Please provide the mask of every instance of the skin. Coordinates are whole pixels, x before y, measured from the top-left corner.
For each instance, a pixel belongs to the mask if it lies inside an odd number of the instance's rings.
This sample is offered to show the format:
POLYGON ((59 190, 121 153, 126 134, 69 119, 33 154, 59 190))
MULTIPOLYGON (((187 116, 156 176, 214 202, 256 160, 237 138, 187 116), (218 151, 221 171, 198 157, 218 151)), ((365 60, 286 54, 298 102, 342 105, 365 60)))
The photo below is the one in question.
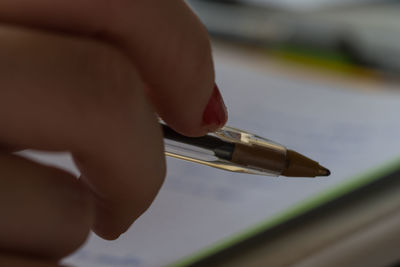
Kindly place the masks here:
POLYGON ((204 28, 182 0, 77 0, 1 0, 0 5, 0 140, 0 214, 0 266, 49 267, 58 266, 58 261, 81 246, 91 230, 105 239, 117 239, 148 208, 162 185, 165 175, 162 136, 155 113, 159 114, 171 127, 185 135, 199 136, 219 126, 202 124, 202 115, 212 93, 214 84, 214 72, 208 36, 204 28), (70 151, 82 175, 79 180, 69 173, 28 160, 11 152, 26 148, 50 151, 70 151))

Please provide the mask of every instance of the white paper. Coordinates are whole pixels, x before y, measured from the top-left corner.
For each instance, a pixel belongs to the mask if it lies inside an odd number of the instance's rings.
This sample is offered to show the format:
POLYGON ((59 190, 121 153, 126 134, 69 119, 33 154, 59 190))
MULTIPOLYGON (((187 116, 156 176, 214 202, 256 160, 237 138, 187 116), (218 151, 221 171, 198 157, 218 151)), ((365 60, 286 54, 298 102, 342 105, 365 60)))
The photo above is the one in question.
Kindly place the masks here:
MULTIPOLYGON (((66 260, 66 263, 79 267, 109 267, 164 266, 209 246, 214 243, 250 227, 328 188, 344 182, 354 175, 387 161, 400 154, 400 94, 396 92, 359 91, 346 88, 333 88, 320 83, 312 83, 282 75, 269 75, 263 72, 232 64, 224 64, 217 61, 216 73, 218 82, 230 111, 230 125, 248 130, 283 144, 308 156, 317 160, 332 171, 330 178, 304 179, 273 178, 232 173, 173 159, 168 159, 168 175, 162 190, 149 210, 119 240, 111 242, 102 240, 93 235, 84 247, 66 260)), ((52 157, 49 161, 73 170, 72 163, 66 157, 52 157)))

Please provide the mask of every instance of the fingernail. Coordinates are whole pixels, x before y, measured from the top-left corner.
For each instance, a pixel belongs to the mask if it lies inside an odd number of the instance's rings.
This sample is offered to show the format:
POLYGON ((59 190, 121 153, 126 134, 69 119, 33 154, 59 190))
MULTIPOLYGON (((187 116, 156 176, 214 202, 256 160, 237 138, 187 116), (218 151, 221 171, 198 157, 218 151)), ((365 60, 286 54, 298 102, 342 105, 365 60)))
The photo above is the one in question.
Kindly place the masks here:
POLYGON ((214 130, 218 128, 223 126, 227 120, 227 110, 217 85, 215 83, 212 95, 203 114, 203 125, 208 127, 210 130, 214 130))

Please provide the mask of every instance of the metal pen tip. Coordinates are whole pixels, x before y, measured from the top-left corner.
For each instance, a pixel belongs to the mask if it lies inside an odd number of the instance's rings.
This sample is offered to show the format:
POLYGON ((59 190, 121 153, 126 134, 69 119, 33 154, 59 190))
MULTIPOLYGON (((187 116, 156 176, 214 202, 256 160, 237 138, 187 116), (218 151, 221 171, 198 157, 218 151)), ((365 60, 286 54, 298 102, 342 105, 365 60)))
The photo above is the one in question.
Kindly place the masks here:
POLYGON ((331 173, 328 169, 322 166, 319 166, 318 172, 317 176, 329 176, 331 173))

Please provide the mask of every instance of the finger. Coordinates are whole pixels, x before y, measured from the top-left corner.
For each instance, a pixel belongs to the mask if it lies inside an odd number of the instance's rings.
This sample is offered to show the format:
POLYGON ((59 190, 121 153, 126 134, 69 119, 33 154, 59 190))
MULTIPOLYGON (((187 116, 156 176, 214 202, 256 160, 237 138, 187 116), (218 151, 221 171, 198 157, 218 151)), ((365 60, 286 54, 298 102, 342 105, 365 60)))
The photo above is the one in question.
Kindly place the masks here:
POLYGON ((116 238, 129 227, 131 223, 147 209, 157 193, 164 179, 165 167, 161 132, 153 111, 147 101, 143 89, 143 85, 131 63, 115 48, 102 43, 64 35, 58 35, 37 31, 3 26, 0 30, 0 81, 2 87, 0 94, 0 140, 12 147, 26 147, 45 150, 69 150, 74 154, 87 186, 97 196, 94 231, 104 238, 116 238))
POLYGON ((144 82, 148 85, 149 94, 160 116, 171 126, 181 133, 189 135, 201 135, 210 130, 214 130, 225 123, 227 115, 221 97, 215 97, 219 94, 214 92, 214 73, 208 36, 205 29, 182 0, 149 0, 133 1, 127 0, 105 1, 91 0, 75 1, 61 0, 57 1, 47 0, 2 0, 0 4, 0 18, 6 21, 77 32, 107 39, 117 41, 137 67, 144 82), (210 102, 212 107, 207 109, 210 102))
POLYGON ((17 152, 23 150, 23 148, 21 147, 13 147, 8 145, 0 144, 0 151, 5 152, 9 152, 9 153, 13 152, 17 152))
POLYGON ((0 266, 13 267, 66 267, 68 266, 57 264, 59 263, 48 261, 46 261, 38 259, 26 258, 14 255, 12 255, 0 254, 0 266))
POLYGON ((94 209, 89 192, 84 189, 72 175, 57 169, 37 164, 17 156, 0 153, 0 163, 2 167, 0 171, 0 210, 1 214, 0 227, 0 249, 11 253, 22 254, 45 258, 56 259, 63 257, 80 247, 86 239, 93 221, 94 209))

